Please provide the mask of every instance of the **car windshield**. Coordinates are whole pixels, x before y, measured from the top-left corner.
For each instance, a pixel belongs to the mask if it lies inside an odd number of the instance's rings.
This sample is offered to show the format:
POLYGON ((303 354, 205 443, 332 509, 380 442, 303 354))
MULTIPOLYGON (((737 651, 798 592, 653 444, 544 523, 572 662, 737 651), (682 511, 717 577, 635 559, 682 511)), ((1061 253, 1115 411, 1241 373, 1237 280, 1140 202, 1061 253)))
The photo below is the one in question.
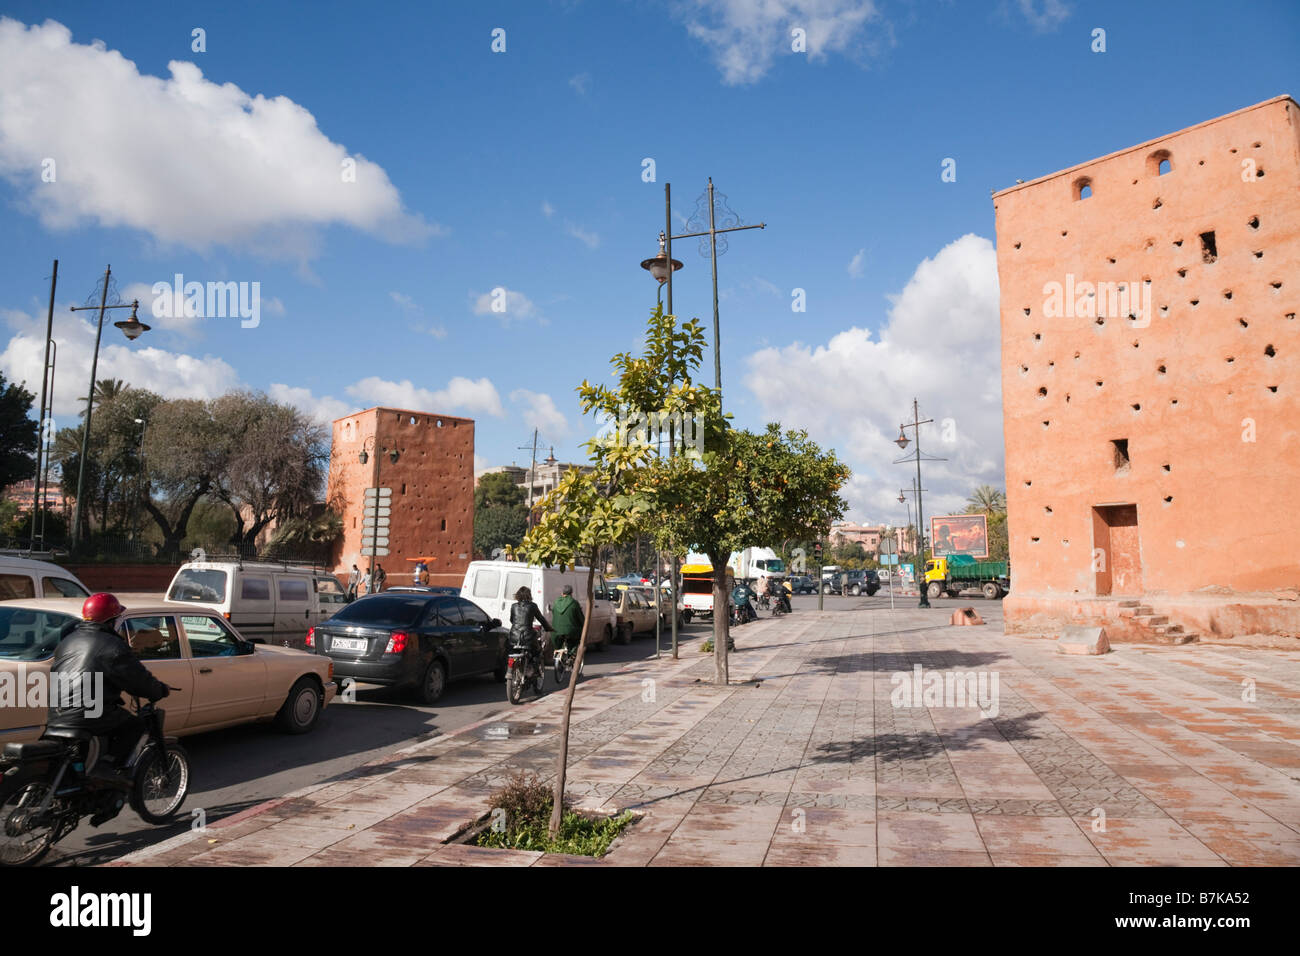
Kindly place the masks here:
POLYGON ((39 611, 0 605, 0 659, 27 661, 41 660, 52 653, 65 626, 77 622, 73 616, 56 612, 39 611))
POLYGON ((329 619, 329 623, 362 624, 379 624, 409 627, 414 626, 429 603, 430 595, 378 594, 362 598, 345 607, 329 619))
POLYGON ((168 601, 189 601, 213 603, 222 603, 225 599, 227 580, 227 573, 221 570, 206 570, 187 568, 179 571, 173 582, 167 596, 168 601))

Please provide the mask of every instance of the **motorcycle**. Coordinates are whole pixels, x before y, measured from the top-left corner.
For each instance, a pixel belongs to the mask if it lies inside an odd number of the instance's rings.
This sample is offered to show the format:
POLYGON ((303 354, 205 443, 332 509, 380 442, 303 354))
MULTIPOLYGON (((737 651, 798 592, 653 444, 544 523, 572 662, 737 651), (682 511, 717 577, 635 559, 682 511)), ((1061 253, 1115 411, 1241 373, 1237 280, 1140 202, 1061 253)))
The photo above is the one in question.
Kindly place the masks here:
POLYGON ((534 626, 534 640, 527 645, 512 645, 507 664, 507 697, 509 702, 516 705, 522 702, 524 690, 531 687, 538 697, 543 694, 544 666, 539 651, 541 628, 534 626))
POLYGON ((124 766, 113 772, 101 766, 109 738, 78 729, 48 728, 39 742, 6 744, 0 759, 0 866, 34 865, 53 845, 77 828, 82 817, 92 815, 92 827, 118 816, 125 802, 150 825, 169 824, 187 796, 190 779, 188 755, 174 738, 163 736, 165 712, 151 703, 140 705, 137 699, 137 712, 146 726, 124 766))
POLYGON ((788 614, 792 612, 792 608, 788 594, 783 592, 778 594, 773 605, 773 616, 780 616, 784 614, 788 614))

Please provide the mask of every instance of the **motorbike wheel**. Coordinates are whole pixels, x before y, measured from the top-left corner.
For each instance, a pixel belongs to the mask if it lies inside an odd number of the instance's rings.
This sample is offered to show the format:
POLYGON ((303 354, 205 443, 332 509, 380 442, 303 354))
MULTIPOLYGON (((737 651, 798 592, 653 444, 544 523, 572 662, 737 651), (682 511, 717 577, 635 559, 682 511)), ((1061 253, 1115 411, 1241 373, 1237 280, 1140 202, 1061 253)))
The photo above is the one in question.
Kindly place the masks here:
POLYGON ((130 805, 142 819, 151 824, 158 825, 170 822, 186 798, 190 781, 190 767, 187 754, 179 744, 171 743, 163 754, 156 746, 149 747, 135 771, 130 797, 130 805))
POLYGON ((42 859, 59 837, 59 827, 52 812, 47 820, 34 826, 30 815, 44 800, 50 788, 47 780, 29 780, 10 789, 0 797, 0 866, 16 866, 31 865, 42 859))
POLYGON ((524 680, 522 666, 517 663, 515 667, 510 669, 507 679, 507 697, 509 702, 514 705, 520 704, 522 700, 524 684, 524 680))

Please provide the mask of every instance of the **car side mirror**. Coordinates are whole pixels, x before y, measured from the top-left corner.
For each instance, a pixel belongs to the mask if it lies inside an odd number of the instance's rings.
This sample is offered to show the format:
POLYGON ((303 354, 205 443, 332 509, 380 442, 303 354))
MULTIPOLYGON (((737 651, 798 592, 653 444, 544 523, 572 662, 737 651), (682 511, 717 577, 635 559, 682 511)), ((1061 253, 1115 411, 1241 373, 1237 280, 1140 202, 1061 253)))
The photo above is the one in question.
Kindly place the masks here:
POLYGON ((502 621, 497 618, 493 618, 491 622, 491 626, 495 628, 502 626, 502 621))

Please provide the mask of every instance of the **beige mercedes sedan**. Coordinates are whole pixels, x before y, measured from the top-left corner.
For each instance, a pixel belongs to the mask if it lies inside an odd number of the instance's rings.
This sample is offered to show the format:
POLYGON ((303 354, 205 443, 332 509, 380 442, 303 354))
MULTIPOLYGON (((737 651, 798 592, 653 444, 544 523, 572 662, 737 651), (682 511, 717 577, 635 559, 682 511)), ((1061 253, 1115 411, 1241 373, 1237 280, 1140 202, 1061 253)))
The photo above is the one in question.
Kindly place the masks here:
MULTIPOLYGON (((174 690, 161 702, 167 735, 183 736, 247 723, 274 721, 285 733, 305 733, 314 727, 322 710, 337 693, 331 659, 298 650, 247 641, 217 612, 182 604, 160 603, 130 607, 118 620, 118 628, 153 675, 174 690)), ((69 622, 80 621, 83 598, 53 598, 0 602, 0 744, 38 740, 45 726, 47 708, 39 691, 46 684, 60 633, 69 622)))

